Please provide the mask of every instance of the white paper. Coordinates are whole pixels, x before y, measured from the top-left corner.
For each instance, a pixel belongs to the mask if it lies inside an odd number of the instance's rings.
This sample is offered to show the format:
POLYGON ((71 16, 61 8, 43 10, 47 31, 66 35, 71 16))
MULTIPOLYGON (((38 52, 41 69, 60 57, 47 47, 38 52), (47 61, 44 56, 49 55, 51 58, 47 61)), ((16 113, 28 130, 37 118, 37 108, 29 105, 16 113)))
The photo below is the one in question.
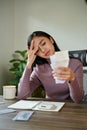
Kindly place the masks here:
POLYGON ((11 120, 15 121, 17 120, 20 121, 25 121, 29 120, 32 115, 34 112, 35 111, 22 111, 18 112, 16 116, 11 120))
POLYGON ((8 108, 0 110, 0 116, 2 114, 6 114, 14 112, 16 112, 16 110, 12 109, 6 109, 8 108))
POLYGON ((41 101, 29 101, 25 100, 21 100, 9 106, 8 107, 8 108, 21 109, 31 109, 39 103, 41 101))
POLYGON ((35 107, 34 106, 33 110, 46 111, 54 111, 54 112, 58 111, 62 108, 65 103, 63 102, 51 102, 47 101, 43 101, 35 107))
POLYGON ((62 108, 65 103, 63 102, 58 102, 44 101, 31 101, 25 100, 21 100, 9 106, 8 107, 8 108, 21 109, 30 109, 34 110, 47 111, 58 111, 62 108))
MULTIPOLYGON (((50 57, 51 62, 51 66, 53 70, 57 67, 62 66, 67 67, 69 63, 69 57, 68 50, 63 50, 65 51, 61 51, 55 52, 55 54, 51 56, 50 57)), ((66 81, 62 80, 58 80, 55 76, 55 82, 58 83, 63 83, 66 81)))

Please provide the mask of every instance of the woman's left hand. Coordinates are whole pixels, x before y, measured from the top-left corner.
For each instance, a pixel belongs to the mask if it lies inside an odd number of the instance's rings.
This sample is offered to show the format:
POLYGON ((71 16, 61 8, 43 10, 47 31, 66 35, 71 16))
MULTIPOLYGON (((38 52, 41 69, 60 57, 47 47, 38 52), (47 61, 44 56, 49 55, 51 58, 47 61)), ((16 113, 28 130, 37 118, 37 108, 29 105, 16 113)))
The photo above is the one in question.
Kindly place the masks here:
POLYGON ((68 67, 61 67, 63 66, 55 68, 52 72, 53 76, 60 80, 66 80, 71 82, 75 80, 75 75, 72 70, 68 67))

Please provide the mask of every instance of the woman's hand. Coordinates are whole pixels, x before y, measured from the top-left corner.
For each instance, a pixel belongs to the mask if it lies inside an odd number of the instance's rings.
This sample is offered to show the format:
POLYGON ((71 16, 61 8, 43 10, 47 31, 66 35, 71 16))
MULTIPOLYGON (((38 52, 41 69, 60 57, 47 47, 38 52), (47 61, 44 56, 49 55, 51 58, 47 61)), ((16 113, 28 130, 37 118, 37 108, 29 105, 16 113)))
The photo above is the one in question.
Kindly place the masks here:
POLYGON ((72 70, 68 67, 57 67, 56 69, 52 71, 53 76, 60 80, 66 80, 70 82, 74 81, 75 79, 75 75, 72 70))
POLYGON ((34 41, 32 40, 31 44, 30 49, 28 49, 27 53, 28 51, 28 57, 27 64, 28 68, 32 68, 31 67, 36 57, 36 53, 38 50, 38 45, 35 49, 34 46, 34 41))

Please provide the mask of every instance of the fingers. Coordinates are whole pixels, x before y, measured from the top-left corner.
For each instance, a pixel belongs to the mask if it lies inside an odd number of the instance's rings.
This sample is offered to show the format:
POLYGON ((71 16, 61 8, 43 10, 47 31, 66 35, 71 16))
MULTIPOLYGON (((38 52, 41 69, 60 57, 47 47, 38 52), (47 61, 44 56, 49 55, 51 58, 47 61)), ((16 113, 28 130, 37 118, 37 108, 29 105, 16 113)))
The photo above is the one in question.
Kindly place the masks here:
POLYGON ((36 54, 38 50, 38 46, 34 47, 34 43, 35 44, 33 40, 31 42, 30 51, 34 54, 36 54))
POLYGON ((57 74, 62 75, 70 74, 70 69, 66 67, 59 67, 52 71, 53 74, 57 74))
POLYGON ((34 41, 33 40, 31 41, 30 50, 33 50, 34 46, 34 41))
POLYGON ((31 44, 30 49, 27 50, 28 56, 27 64, 28 68, 31 68, 32 65, 35 60, 36 56, 36 52, 38 51, 38 47, 34 47, 34 41, 32 40, 31 44))
POLYGON ((56 77, 57 79, 64 80, 70 80, 72 76, 72 72, 70 68, 68 67, 60 67, 56 68, 56 69, 52 71, 53 77, 56 77))

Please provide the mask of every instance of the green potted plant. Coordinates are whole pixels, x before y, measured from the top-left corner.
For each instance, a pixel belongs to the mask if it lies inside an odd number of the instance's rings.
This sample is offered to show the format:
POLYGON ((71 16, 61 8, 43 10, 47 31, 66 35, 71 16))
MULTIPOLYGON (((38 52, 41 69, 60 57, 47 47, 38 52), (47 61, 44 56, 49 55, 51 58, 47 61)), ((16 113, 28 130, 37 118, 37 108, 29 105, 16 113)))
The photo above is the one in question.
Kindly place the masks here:
POLYGON ((9 61, 11 64, 11 68, 9 70, 14 76, 13 80, 10 81, 10 84, 15 85, 16 85, 17 88, 21 75, 22 77, 22 74, 26 65, 27 57, 26 53, 28 52, 25 50, 22 51, 16 50, 13 55, 14 58, 9 61))
MULTIPOLYGON (((12 59, 9 61, 11 65, 10 69, 8 70, 12 73, 10 74, 13 74, 14 77, 13 80, 10 81, 11 86, 12 85, 16 85, 17 88, 18 86, 18 84, 20 79, 22 75, 27 62, 27 50, 19 51, 21 50, 16 50, 13 55, 14 56, 13 59, 12 59)), ((31 96, 34 97, 40 97, 44 98, 45 97, 45 93, 43 87, 41 86, 39 87, 33 92, 31 96)))

